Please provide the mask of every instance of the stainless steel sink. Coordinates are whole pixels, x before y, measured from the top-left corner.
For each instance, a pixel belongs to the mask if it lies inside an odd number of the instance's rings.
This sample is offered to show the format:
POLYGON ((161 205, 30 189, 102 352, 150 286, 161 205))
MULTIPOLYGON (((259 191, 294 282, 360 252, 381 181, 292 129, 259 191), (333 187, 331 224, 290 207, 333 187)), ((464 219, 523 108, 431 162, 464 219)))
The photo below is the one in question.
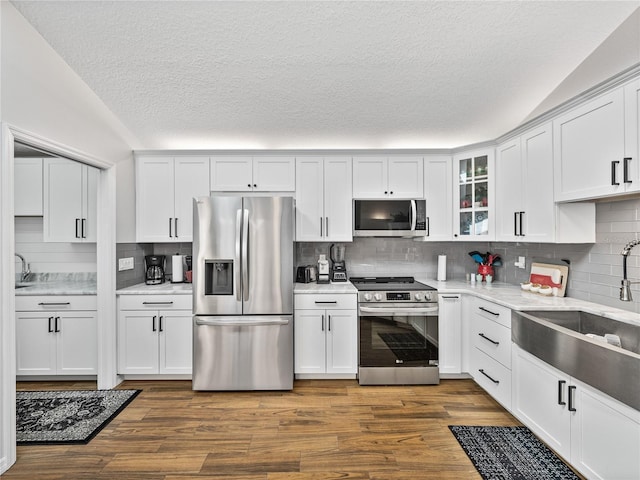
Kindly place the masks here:
POLYGON ((514 312, 512 318, 512 340, 519 346, 547 363, 634 408, 640 410, 640 326, 626 323, 580 311, 540 311, 514 312), (621 348, 587 337, 587 332, 602 336, 607 333, 618 335, 621 340, 621 348))

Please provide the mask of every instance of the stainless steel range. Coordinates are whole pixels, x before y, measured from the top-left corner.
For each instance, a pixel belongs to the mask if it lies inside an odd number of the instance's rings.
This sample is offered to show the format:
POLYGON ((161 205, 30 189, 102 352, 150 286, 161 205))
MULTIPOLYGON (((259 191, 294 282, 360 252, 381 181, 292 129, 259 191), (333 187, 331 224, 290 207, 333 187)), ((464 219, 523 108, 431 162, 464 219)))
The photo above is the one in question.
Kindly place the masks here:
POLYGON ((365 385, 412 384, 439 384, 438 353, 438 296, 435 288, 415 281, 413 277, 351 277, 350 280, 358 290, 359 340, 359 384, 365 385))

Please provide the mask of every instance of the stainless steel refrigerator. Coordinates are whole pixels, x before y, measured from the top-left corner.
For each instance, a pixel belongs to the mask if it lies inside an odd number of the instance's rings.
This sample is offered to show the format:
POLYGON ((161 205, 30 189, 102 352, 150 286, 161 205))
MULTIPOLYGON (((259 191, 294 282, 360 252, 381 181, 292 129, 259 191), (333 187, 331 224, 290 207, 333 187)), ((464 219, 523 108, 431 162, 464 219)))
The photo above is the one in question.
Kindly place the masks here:
POLYGON ((219 196, 194 198, 193 273, 193 390, 290 390, 293 386, 293 265, 294 206, 292 197, 254 197, 219 196))

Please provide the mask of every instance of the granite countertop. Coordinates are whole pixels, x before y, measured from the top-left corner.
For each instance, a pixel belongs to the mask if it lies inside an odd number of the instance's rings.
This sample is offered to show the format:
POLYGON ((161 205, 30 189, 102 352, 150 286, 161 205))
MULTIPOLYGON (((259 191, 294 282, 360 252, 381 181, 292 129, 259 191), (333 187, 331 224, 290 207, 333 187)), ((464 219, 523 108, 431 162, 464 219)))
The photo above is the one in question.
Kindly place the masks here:
POLYGON ((299 294, 320 294, 357 293, 357 290, 351 282, 334 282, 327 284, 319 284, 315 282, 310 283, 294 283, 294 293, 299 294))
POLYGON ((626 310, 568 297, 562 297, 544 296, 536 293, 524 291, 517 286, 500 282, 495 282, 489 285, 482 283, 473 284, 458 280, 450 280, 442 283, 435 280, 416 277, 416 280, 436 288, 440 294, 455 293, 471 294, 478 297, 504 306, 516 311, 539 310, 579 310, 617 320, 640 325, 640 315, 626 310))
POLYGON ((57 295, 97 295, 96 273, 48 273, 46 274, 35 274, 26 282, 16 282, 16 285, 23 285, 25 287, 15 288, 15 296, 57 295))
POLYGON ((184 295, 192 295, 192 283, 177 283, 165 282, 165 283, 154 285, 148 285, 144 283, 140 283, 132 286, 116 290, 116 295, 146 295, 150 294, 155 295, 173 294, 184 295))

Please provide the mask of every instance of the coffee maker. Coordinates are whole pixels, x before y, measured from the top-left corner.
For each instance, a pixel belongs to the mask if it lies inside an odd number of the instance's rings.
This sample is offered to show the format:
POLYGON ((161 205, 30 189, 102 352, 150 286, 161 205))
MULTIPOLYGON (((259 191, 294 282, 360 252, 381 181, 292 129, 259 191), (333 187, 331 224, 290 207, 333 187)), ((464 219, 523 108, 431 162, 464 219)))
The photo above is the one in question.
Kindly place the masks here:
POLYGON ((344 258, 345 254, 345 247, 342 245, 338 245, 332 244, 330 248, 330 257, 332 262, 331 273, 331 282, 347 282, 347 277, 346 266, 344 258))
POLYGON ((145 258, 145 283, 148 285, 154 285, 163 283, 165 278, 165 265, 166 259, 165 255, 147 255, 145 258))

